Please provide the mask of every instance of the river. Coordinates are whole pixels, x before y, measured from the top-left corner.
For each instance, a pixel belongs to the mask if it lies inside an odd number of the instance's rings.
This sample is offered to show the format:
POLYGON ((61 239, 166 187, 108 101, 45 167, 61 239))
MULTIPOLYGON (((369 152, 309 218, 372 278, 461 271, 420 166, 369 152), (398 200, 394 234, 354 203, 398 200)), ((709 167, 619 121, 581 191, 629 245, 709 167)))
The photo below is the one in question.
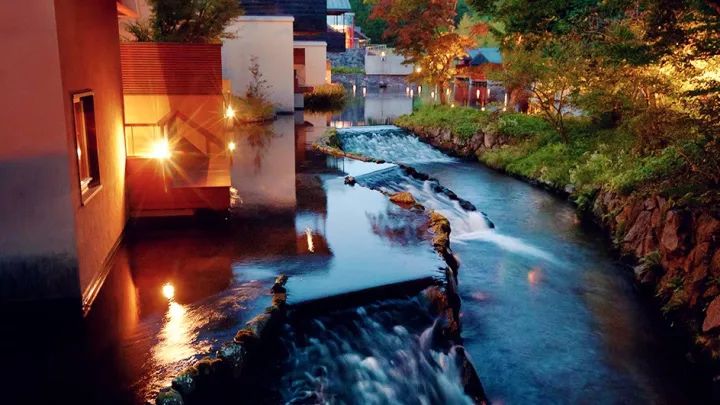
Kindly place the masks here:
MULTIPOLYGON (((101 293, 87 318, 67 321, 48 311, 46 322, 27 317, 1 338, 9 349, 2 377, 7 403, 66 402, 78 403, 139 404, 147 402, 180 371, 229 340, 246 321, 269 305, 268 290, 277 274, 288 274, 288 301, 293 305, 397 283, 443 278, 443 263, 432 249, 424 215, 397 207, 378 191, 410 191, 427 208, 440 211, 452 222, 452 247, 460 261, 459 280, 463 341, 492 403, 693 403, 691 378, 631 282, 629 270, 617 262, 603 234, 578 222, 571 204, 544 191, 489 170, 476 163, 452 158, 390 125, 394 117, 412 111, 413 100, 402 90, 358 94, 342 113, 282 116, 269 125, 238 126, 230 173, 235 193, 232 214, 217 219, 201 217, 131 223, 101 293), (436 191, 432 184, 407 177, 390 163, 380 165, 324 156, 310 148, 329 126, 339 127, 344 148, 391 162, 403 162, 436 178, 443 185, 478 208, 471 212, 436 191), (343 184, 345 175, 355 176, 359 183, 353 187, 343 184)), ((436 347, 432 337, 438 325, 420 296, 384 298, 346 305, 336 305, 287 321, 278 344, 279 355, 256 373, 260 381, 239 403, 452 404, 470 403, 459 382, 455 348, 436 347)))

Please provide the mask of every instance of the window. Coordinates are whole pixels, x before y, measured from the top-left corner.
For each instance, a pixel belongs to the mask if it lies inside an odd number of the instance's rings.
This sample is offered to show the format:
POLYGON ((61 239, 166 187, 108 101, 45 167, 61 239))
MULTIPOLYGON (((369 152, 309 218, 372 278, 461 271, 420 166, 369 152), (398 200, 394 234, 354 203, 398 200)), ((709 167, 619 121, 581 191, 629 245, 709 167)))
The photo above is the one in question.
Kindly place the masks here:
POLYGON ((94 95, 91 91, 73 95, 73 105, 76 143, 76 151, 78 162, 79 181, 83 205, 99 190, 100 180, 95 120, 94 99, 94 95))

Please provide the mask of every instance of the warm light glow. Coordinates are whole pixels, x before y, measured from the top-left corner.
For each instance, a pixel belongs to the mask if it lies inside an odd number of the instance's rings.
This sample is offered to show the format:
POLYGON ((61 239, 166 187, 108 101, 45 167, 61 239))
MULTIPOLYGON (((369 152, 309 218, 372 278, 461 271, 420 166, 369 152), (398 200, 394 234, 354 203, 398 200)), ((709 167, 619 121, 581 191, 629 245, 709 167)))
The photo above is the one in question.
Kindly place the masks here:
POLYGON ((165 159, 170 158, 171 154, 170 147, 168 140, 163 138, 153 143, 151 148, 150 157, 157 159, 165 159))
POLYGON ((386 54, 386 52, 384 51, 381 52, 381 57, 384 58, 385 58, 386 54))
POLYGON ((452 105, 451 103, 451 108, 454 108, 455 106, 454 102, 452 105))
POLYGON ((422 93, 422 86, 418 86, 418 95, 421 95, 422 93))
POLYGON ((363 88, 363 96, 365 96, 367 91, 367 90, 364 86, 363 88))
POLYGON ((236 150, 236 143, 234 141, 230 141, 228 144, 228 150, 232 152, 236 150))
POLYGON ((235 116, 235 111, 231 105, 228 105, 225 111, 225 118, 230 119, 234 118, 235 116))
POLYGON ((308 247, 309 252, 313 253, 315 252, 314 243, 312 237, 312 232, 310 228, 309 227, 305 229, 305 231, 308 247))
POLYGON ((435 93, 433 90, 431 93, 431 96, 434 100, 435 98, 435 93))
POLYGON ((174 286, 170 283, 168 282, 162 286, 162 292, 163 296, 169 300, 173 299, 175 294, 175 290, 174 286))
POLYGON ((413 97, 414 95, 414 90, 410 90, 410 97, 413 97))
POLYGON ((476 93, 477 95, 476 99, 477 97, 479 100, 480 96, 480 90, 478 89, 476 93))
POLYGON ((419 66, 417 67, 416 68, 416 73, 420 73, 422 72, 422 68, 419 66))
POLYGON ((356 84, 353 84, 352 87, 353 94, 357 93, 356 92, 356 84))

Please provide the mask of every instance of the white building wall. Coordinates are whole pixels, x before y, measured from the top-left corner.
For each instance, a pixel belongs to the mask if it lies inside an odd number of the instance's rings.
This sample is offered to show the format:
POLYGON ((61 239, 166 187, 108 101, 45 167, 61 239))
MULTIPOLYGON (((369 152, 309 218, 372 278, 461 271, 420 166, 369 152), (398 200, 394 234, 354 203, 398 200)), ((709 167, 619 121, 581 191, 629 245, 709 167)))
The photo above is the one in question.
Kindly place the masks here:
POLYGON ((327 43, 323 41, 294 41, 294 48, 299 49, 305 49, 304 83, 300 83, 301 85, 313 87, 327 83, 327 43))
POLYGON ((249 70, 252 57, 256 57, 262 74, 262 78, 267 81, 266 95, 279 112, 294 112, 293 37, 293 17, 275 16, 242 16, 226 30, 236 37, 224 41, 222 49, 222 61, 223 79, 230 80, 233 93, 243 96, 252 79, 249 70))
POLYGON ((402 56, 394 53, 393 49, 379 47, 375 49, 368 48, 365 57, 365 70, 367 75, 410 75, 413 71, 413 66, 409 64, 402 64, 406 59, 402 56))

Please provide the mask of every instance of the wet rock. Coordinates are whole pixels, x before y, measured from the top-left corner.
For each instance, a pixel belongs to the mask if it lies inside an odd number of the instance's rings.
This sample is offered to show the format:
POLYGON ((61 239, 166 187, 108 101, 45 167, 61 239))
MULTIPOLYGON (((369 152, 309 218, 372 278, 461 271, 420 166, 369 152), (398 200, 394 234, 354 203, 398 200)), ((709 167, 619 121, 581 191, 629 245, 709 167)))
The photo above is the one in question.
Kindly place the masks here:
POLYGON ((276 277, 273 287, 271 288, 271 292, 276 293, 282 293, 286 292, 285 285, 287 282, 288 278, 287 276, 283 274, 276 277))
POLYGON ((200 377, 207 377, 215 374, 221 371, 222 365, 222 360, 218 358, 206 357, 197 362, 194 366, 195 369, 197 369, 198 375, 200 377))
POLYGON ((181 394, 185 396, 189 395, 196 390, 197 386, 197 381, 199 373, 197 368, 193 366, 194 367, 189 367, 183 371, 172 380, 172 388, 181 394))
POLYGON ((257 346, 259 342, 259 336, 250 328, 246 327, 238 331, 233 339, 234 343, 241 345, 245 348, 245 350, 251 349, 257 346))
POLYGON ((476 211, 476 207, 471 203, 469 201, 463 200, 459 200, 459 203, 462 208, 467 211, 476 211))
POLYGON ((161 390, 158 394, 155 401, 156 405, 184 405, 184 402, 182 396, 179 392, 174 389, 170 387, 166 387, 161 390))
POLYGON ((474 366, 468 356, 465 350, 462 346, 456 346, 454 348, 458 364, 465 393, 472 399, 475 404, 487 404, 488 400, 480 379, 474 366))
POLYGON ((350 176, 346 176, 344 179, 344 183, 347 185, 353 186, 356 184, 356 180, 354 177, 350 176))
POLYGON ((685 236, 683 235, 684 231, 685 220, 684 215, 677 211, 671 210, 667 214, 661 237, 661 250, 664 256, 671 256, 681 254, 685 247, 685 236))
POLYGON ((247 351, 243 345, 235 343, 226 343, 218 350, 217 355, 222 361, 228 364, 231 368, 235 377, 239 377, 244 367, 247 357, 247 351))
POLYGON ((719 327, 720 327, 720 297, 716 297, 710 304, 707 309, 704 321, 702 327, 703 332, 708 332, 719 327))
POLYGON ((258 338, 262 338, 270 325, 272 317, 268 314, 260 314, 255 317, 246 323, 246 327, 258 338))
POLYGON ((416 201, 412 194, 408 192, 399 192, 390 196, 390 201, 391 201, 397 204, 403 204, 412 205, 416 203, 416 201))

